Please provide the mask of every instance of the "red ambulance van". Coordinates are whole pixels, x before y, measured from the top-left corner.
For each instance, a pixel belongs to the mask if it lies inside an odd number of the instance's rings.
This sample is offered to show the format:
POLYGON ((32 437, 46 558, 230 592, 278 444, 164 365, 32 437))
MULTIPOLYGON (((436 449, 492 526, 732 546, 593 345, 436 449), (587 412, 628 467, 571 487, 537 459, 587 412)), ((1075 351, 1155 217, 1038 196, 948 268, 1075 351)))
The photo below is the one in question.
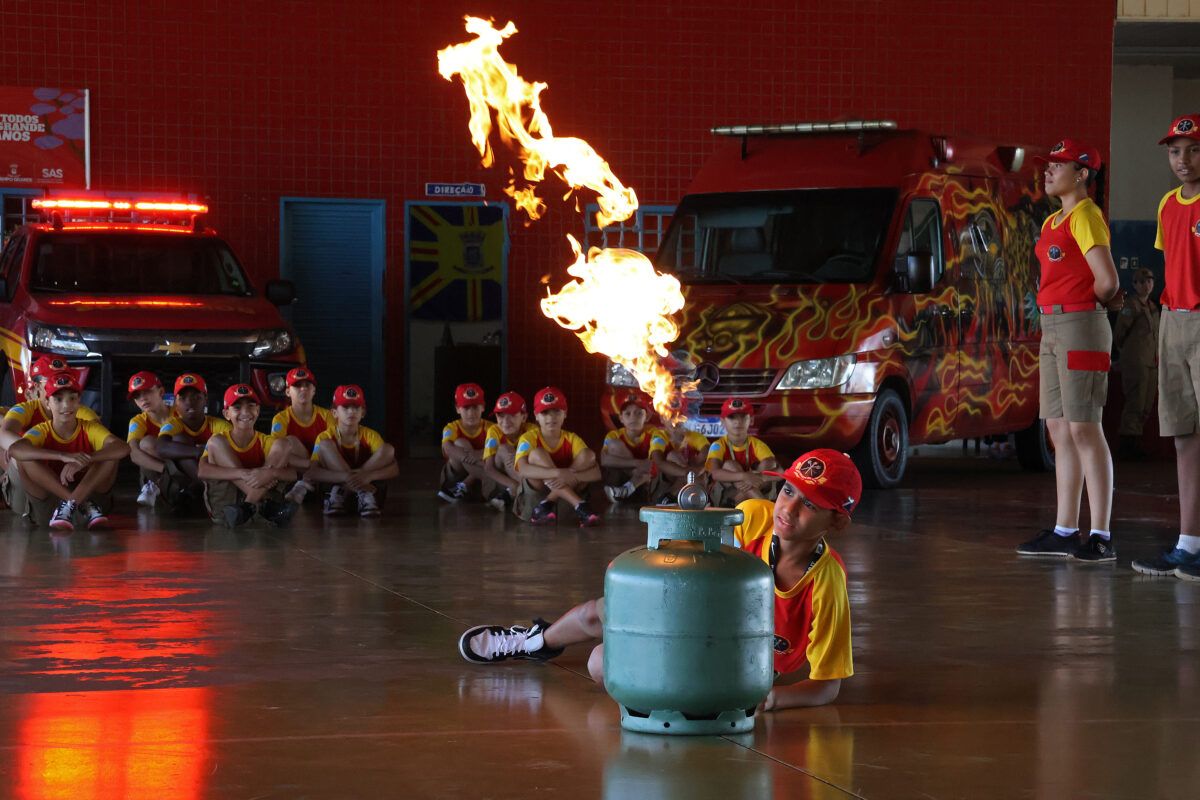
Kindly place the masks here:
MULTIPOLYGON (((869 121, 719 128, 713 133, 733 138, 704 164, 677 208, 656 259, 656 268, 680 278, 686 299, 674 355, 678 376, 698 380, 700 393, 689 407, 689 428, 720 436, 719 408, 727 397, 742 397, 754 407, 754 434, 771 444, 784 464, 814 445, 850 451, 869 485, 891 487, 902 479, 910 445, 1015 433, 1018 457, 1027 469, 1047 469, 1054 458, 1038 414, 1039 315, 1035 302, 1039 270, 1033 247, 1049 206, 1023 149, 972 137, 896 129, 895 122, 869 121)), ((633 381, 622 368, 610 365, 603 411, 607 425, 619 424, 612 395, 633 381)))
POLYGON ((185 199, 89 193, 76 196, 52 196, 33 201, 45 220, 17 227, 0 253, 0 335, 8 365, 0 380, 0 404, 23 400, 26 369, 41 355, 59 356, 80 373, 84 402, 94 408, 108 424, 126 404, 125 386, 129 376, 140 369, 156 371, 169 391, 176 376, 187 371, 204 376, 218 405, 224 386, 239 382, 253 383, 267 407, 284 405, 286 372, 304 361, 304 352, 293 330, 281 318, 277 307, 293 301, 294 290, 288 281, 268 281, 261 293, 252 285, 230 247, 201 221, 208 208, 185 199))

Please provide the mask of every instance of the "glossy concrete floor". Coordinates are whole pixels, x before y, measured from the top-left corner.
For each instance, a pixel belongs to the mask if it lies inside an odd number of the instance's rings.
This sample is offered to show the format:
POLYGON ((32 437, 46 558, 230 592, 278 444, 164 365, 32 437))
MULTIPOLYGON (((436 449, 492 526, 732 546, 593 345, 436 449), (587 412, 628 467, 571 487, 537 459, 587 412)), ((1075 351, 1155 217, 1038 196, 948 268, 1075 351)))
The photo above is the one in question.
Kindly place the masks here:
POLYGON ((1051 519, 1052 477, 1020 473, 1014 462, 972 457, 947 448, 913 460, 904 489, 867 493, 853 526, 836 543, 850 570, 856 671, 835 706, 764 715, 750 735, 685 739, 621 732, 616 706, 585 677, 586 647, 544 666, 520 662, 483 667, 466 664, 455 651, 458 634, 469 624, 549 617, 602 591, 603 571, 615 554, 645 541, 634 508, 612 511, 600 529, 534 529, 480 506, 440 504, 432 492, 433 461, 404 464, 412 490, 393 491, 382 520, 326 519, 307 507, 287 531, 251 526, 236 532, 151 514, 121 516, 114 531, 54 537, 3 518, 0 544, 0 797, 30 800, 141 798, 767 798, 1200 798, 1200 585, 1135 575, 1128 560, 1154 552, 1174 536, 1173 463, 1118 465, 1117 527, 1118 567, 1022 561, 1012 547, 1051 519))

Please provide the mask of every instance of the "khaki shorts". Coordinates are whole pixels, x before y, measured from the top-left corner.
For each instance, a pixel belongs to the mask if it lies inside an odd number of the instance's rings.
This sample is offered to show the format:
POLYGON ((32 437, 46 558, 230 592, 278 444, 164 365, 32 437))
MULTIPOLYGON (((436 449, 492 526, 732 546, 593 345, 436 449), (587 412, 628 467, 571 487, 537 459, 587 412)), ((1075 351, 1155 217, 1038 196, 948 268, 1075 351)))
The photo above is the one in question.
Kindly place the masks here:
POLYGON ((1041 315, 1042 337, 1039 351, 1040 415, 1042 419, 1064 418, 1069 422, 1100 423, 1107 394, 1108 374, 1111 365, 1112 333, 1104 310, 1041 315))
POLYGON ((1161 436, 1187 436, 1197 432, 1200 419, 1200 334, 1200 311, 1187 312, 1164 309, 1161 314, 1158 353, 1159 427, 1161 436))

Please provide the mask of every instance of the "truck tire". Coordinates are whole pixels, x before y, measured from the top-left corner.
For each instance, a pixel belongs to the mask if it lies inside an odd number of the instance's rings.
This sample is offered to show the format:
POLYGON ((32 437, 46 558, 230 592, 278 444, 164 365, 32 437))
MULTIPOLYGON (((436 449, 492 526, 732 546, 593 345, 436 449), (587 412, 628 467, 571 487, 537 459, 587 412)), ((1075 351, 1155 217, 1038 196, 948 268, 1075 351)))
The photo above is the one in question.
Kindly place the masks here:
POLYGON ((1015 440, 1016 452, 1019 463, 1023 470, 1034 472, 1044 472, 1052 470, 1055 464, 1055 458, 1053 444, 1044 420, 1036 419, 1031 425, 1015 434, 1015 440))
POLYGON ((863 438, 850 454, 861 474, 864 486, 874 488, 893 488, 898 485, 906 469, 908 445, 908 422, 904 405, 895 390, 885 389, 878 394, 863 438))

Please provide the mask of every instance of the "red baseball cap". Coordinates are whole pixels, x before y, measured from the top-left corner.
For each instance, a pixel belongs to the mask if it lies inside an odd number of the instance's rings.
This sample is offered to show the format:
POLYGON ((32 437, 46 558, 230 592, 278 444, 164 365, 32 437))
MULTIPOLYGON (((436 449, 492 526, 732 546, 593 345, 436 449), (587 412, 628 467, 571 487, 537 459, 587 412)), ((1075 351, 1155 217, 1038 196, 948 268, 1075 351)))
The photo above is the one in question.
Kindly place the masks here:
POLYGON ((315 378, 311 372, 305 367, 297 367, 288 372, 286 378, 286 385, 290 387, 298 382, 305 381, 311 382, 315 385, 315 378))
POLYGON ((29 378, 40 377, 47 377, 53 373, 69 369, 69 366, 65 360, 59 357, 41 356, 32 363, 28 375, 29 378))
POLYGON ((200 392, 207 394, 207 388, 204 379, 200 376, 194 373, 185 373, 178 376, 174 384, 174 394, 178 395, 183 389, 194 389, 200 392))
POLYGON ((238 400, 249 399, 257 404, 261 403, 253 387, 249 384, 241 383, 230 386, 224 393, 224 408, 232 407, 238 400))
POLYGON ((456 408, 467 407, 477 405, 485 405, 485 398, 483 389, 477 384, 473 383, 465 383, 459 385, 455 391, 455 404, 456 408))
POLYGON ((496 402, 494 409, 494 414, 528 414, 526 403, 522 396, 515 392, 507 392, 499 397, 496 402))
POLYGON ((740 414, 753 414, 753 406, 740 398, 728 398, 724 402, 721 408, 720 417, 723 419, 729 416, 740 414))
POLYGON ((630 391, 620 396, 619 401, 618 408, 623 411, 626 406, 632 404, 644 409, 648 412, 653 412, 653 406, 649 397, 642 392, 634 391, 630 391))
POLYGON ((343 385, 336 388, 333 395, 333 404, 335 407, 340 406, 352 406, 365 407, 365 399, 361 387, 354 385, 343 385))
POLYGON ((1160 145, 1166 144, 1170 140, 1177 137, 1183 137, 1195 140, 1200 140, 1200 114, 1193 114, 1180 117, 1173 122, 1166 136, 1159 141, 1160 145))
POLYGON ((46 393, 48 397, 64 389, 70 389, 80 393, 81 390, 76 373, 70 369, 64 369, 50 374, 47 378, 46 389, 46 393))
POLYGON ((812 502, 820 507, 849 515, 857 505, 861 496, 862 482, 858 469, 846 454, 832 449, 816 449, 802 455, 784 473, 764 472, 765 475, 783 478, 797 488, 812 502))
POLYGON ((557 409, 565 412, 568 410, 567 403, 562 392, 557 387, 548 386, 539 391, 535 396, 534 407, 535 414, 539 414, 545 411, 557 409))
POLYGON ((1100 152, 1094 147, 1081 141, 1069 139, 1063 139, 1053 146, 1046 156, 1034 156, 1033 160, 1038 163, 1043 164, 1051 162, 1070 163, 1078 163, 1097 171, 1101 166, 1100 152))
POLYGON ((161 381, 155 373, 148 371, 139 371, 129 378, 128 387, 127 399, 133 399, 134 395, 139 392, 162 386, 161 381))

